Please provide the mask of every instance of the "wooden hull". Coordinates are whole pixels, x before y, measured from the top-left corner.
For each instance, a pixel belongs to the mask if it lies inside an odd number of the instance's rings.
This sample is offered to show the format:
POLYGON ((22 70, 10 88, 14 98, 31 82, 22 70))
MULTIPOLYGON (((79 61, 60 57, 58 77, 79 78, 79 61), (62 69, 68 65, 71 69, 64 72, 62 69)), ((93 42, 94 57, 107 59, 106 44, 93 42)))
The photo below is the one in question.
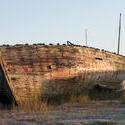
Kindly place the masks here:
POLYGON ((120 84, 125 78, 125 57, 108 52, 102 51, 97 49, 78 46, 60 46, 52 45, 54 46, 38 45, 22 45, 18 46, 4 46, 0 47, 1 49, 1 63, 4 74, 7 80, 7 84, 8 84, 13 95, 17 102, 25 99, 32 98, 36 96, 59 95, 69 93, 79 93, 85 88, 91 88, 97 84, 110 88, 116 89, 120 89, 120 84))

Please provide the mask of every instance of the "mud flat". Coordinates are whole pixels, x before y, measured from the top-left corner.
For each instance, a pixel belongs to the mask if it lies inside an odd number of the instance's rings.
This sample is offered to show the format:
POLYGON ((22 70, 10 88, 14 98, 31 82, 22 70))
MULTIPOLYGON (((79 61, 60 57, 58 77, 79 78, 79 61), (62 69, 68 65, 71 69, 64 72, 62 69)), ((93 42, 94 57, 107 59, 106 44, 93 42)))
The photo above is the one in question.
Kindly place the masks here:
POLYGON ((70 104, 57 107, 54 110, 50 111, 49 110, 47 111, 41 112, 43 111, 37 112, 23 112, 13 111, 9 112, 5 111, 0 111, 0 125, 89 125, 121 125, 125 124, 125 104, 121 104, 117 103, 113 104, 109 103, 111 104, 70 104))

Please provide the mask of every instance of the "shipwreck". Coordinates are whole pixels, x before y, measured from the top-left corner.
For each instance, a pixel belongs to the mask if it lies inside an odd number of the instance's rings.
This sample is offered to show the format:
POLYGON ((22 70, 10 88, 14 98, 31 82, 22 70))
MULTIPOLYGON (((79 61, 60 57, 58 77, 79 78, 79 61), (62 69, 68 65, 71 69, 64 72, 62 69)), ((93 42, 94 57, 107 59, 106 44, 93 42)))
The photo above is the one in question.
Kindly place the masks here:
POLYGON ((58 95, 70 93, 79 93, 86 88, 90 89, 96 85, 98 85, 116 90, 120 90, 121 86, 121 82, 125 79, 125 57, 123 56, 102 50, 91 48, 84 46, 78 46, 69 44, 67 45, 47 45, 41 44, 29 45, 25 44, 27 45, 0 46, 0 100, 6 101, 7 100, 13 100, 17 103, 28 98, 32 98, 37 95, 38 96, 58 95), (4 98, 6 94, 6 99, 4 98))

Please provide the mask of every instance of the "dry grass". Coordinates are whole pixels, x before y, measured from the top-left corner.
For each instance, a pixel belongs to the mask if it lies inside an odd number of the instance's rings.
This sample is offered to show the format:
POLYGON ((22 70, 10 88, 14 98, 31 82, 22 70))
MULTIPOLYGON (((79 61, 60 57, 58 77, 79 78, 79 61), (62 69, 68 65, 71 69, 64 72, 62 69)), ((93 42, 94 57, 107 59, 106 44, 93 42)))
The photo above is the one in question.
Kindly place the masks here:
POLYGON ((123 91, 122 94, 121 99, 121 103, 125 104, 125 91, 123 91))
POLYGON ((21 102, 18 107, 17 110, 26 111, 24 112, 37 111, 45 111, 49 110, 49 106, 46 102, 34 101, 24 101, 26 102, 21 102))
MULTIPOLYGON (((112 99, 108 98, 109 95, 106 92, 105 95, 106 93, 105 98, 107 95, 107 99, 104 98, 104 100, 102 98, 100 101, 98 98, 96 93, 96 95, 94 99, 88 94, 82 93, 84 94, 74 95, 75 94, 70 95, 66 95, 54 96, 50 96, 50 97, 43 100, 42 100, 37 97, 34 99, 27 99, 25 100, 20 102, 18 108, 17 106, 16 110, 27 112, 36 111, 46 111, 56 109, 54 108, 60 105, 69 104, 76 104, 74 103, 81 104, 94 104, 92 103, 98 104, 102 104, 102 101, 103 100, 104 101, 112 102, 112 99)), ((124 103, 125 101, 125 96, 124 98, 124 103)), ((100 99, 100 95, 99 93, 99 97, 100 99)), ((103 103, 104 105, 105 103, 103 101, 103 103)), ((13 109, 15 109, 14 107, 13 109)), ((103 94, 102 95, 103 97, 103 94)))
POLYGON ((94 101, 90 99, 89 95, 85 95, 82 94, 78 95, 63 95, 55 96, 51 96, 43 100, 42 99, 38 97, 26 99, 22 101, 22 99, 19 103, 17 107, 13 106, 12 110, 14 111, 15 110, 19 111, 30 112, 35 111, 33 112, 40 111, 46 111, 55 109, 56 107, 60 105, 70 103, 68 104, 83 103, 81 104, 93 103, 94 101))
POLYGON ((69 102, 72 103, 84 103, 82 104, 92 103, 94 101, 90 99, 89 95, 83 95, 75 96, 77 95, 72 95, 69 102))
MULTIPOLYGON (((105 104, 104 101, 107 101, 112 103, 112 99, 113 100, 119 99, 120 95, 120 94, 117 95, 114 91, 104 90, 98 92, 97 90, 94 90, 90 92, 91 91, 86 90, 84 91, 82 92, 84 93, 76 94, 59 95, 54 95, 44 98, 44 99, 38 96, 35 96, 35 97, 23 100, 20 101, 18 105, 18 107, 13 106, 12 110, 22 111, 26 112, 37 111, 46 111, 55 109, 57 106, 67 104, 73 104, 77 103, 82 104, 105 104)), ((123 102, 125 102, 125 95, 124 98, 122 97, 123 102)))
POLYGON ((47 101, 43 100, 45 101, 41 101, 41 99, 40 98, 36 96, 36 97, 23 100, 20 101, 17 107, 13 106, 12 110, 24 111, 24 112, 39 111, 47 111, 51 109, 53 107, 49 105, 48 105, 47 101))

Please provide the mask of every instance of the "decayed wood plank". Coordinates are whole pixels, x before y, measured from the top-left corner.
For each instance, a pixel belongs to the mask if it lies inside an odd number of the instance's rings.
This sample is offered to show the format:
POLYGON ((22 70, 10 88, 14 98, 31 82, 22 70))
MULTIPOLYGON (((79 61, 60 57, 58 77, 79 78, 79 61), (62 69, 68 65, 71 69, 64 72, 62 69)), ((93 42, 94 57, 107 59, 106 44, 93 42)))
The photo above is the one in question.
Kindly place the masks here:
POLYGON ((31 98, 36 92, 39 96, 43 95, 59 94, 70 92, 79 92, 86 87, 90 88, 97 84, 103 85, 113 88, 118 88, 115 86, 120 86, 120 83, 124 80, 125 76, 125 57, 111 53, 91 48, 75 46, 52 46, 32 45, 26 46, 22 45, 20 46, 8 46, 0 47, 1 49, 2 57, 1 64, 11 89, 17 101, 27 98, 31 95, 31 98))

